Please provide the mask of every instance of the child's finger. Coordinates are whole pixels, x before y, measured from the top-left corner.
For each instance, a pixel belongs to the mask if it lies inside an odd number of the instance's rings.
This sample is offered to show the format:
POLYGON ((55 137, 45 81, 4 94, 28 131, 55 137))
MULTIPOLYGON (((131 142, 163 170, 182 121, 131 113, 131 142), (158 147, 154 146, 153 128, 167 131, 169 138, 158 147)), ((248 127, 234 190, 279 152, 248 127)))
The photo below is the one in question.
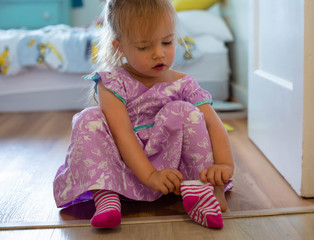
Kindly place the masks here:
POLYGON ((164 184, 162 184, 159 190, 165 195, 169 193, 169 191, 168 187, 164 184))
POLYGON ((223 172, 222 173, 222 178, 224 183, 227 183, 231 177, 229 172, 225 171, 223 172))
POLYGON ((172 192, 177 195, 181 195, 181 192, 178 190, 176 189, 172 192))
POLYGON ((173 173, 177 176, 180 182, 180 183, 184 181, 183 175, 182 174, 179 170, 175 169, 173 169, 173 173))
POLYGON ((204 183, 208 183, 209 182, 207 177, 208 169, 205 169, 201 171, 200 174, 200 180, 204 183))
POLYGON ((215 179, 215 185, 222 186, 224 185, 224 182, 222 178, 222 175, 218 173, 217 175, 218 175, 215 179))
POLYGON ((173 172, 168 175, 168 179, 172 182, 175 187, 175 189, 180 189, 181 184, 181 180, 180 180, 179 176, 178 176, 173 172))
POLYGON ((168 179, 167 178, 164 182, 164 184, 167 188, 168 190, 167 194, 173 192, 175 188, 175 185, 168 179))
POLYGON ((217 168, 219 169, 216 169, 215 173, 214 178, 215 185, 219 185, 219 186, 223 185, 222 174, 222 173, 221 169, 217 168))
POLYGON ((215 182, 215 171, 208 171, 206 175, 207 181, 214 185, 216 185, 215 182))

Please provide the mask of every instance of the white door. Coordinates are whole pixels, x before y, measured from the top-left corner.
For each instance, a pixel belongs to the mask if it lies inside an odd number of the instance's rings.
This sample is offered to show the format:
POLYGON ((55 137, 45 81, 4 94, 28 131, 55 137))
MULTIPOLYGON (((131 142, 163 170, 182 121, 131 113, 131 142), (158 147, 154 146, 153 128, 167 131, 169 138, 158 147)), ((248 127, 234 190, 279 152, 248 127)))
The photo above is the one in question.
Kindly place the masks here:
POLYGON ((250 0, 250 9, 249 54, 249 90, 248 113, 249 135, 251 139, 300 196, 301 195, 302 171, 303 92, 304 66, 304 1, 298 0, 250 0))

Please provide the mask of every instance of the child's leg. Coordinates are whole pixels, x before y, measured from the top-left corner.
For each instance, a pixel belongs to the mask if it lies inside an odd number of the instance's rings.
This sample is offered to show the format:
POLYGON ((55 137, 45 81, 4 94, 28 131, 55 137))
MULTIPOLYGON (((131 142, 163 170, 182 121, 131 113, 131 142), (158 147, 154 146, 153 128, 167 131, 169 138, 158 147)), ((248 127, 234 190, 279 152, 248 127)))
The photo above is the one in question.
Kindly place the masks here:
POLYGON ((118 226, 121 222, 121 205, 118 194, 117 194, 113 192, 104 190, 99 190, 101 191, 96 192, 93 197, 95 203, 96 211, 92 219, 91 220, 91 225, 97 228, 113 228, 118 226))
POLYGON ((195 221, 205 226, 221 228, 223 225, 221 211, 226 211, 227 207, 227 203, 225 199, 223 187, 214 187, 210 184, 203 184, 199 179, 199 173, 206 168, 214 164, 211 142, 207 130, 203 114, 195 107, 191 105, 189 106, 185 105, 182 117, 183 131, 184 133, 183 138, 182 157, 179 169, 186 180, 197 180, 195 181, 186 181, 182 183, 181 192, 183 199, 184 206, 190 217, 195 221))
POLYGON ((185 209, 190 217, 196 222, 206 227, 221 228, 223 227, 223 221, 220 206, 214 194, 214 188, 212 184, 204 184, 197 180, 195 181, 184 181, 181 185, 181 192, 183 199, 183 204, 185 209))

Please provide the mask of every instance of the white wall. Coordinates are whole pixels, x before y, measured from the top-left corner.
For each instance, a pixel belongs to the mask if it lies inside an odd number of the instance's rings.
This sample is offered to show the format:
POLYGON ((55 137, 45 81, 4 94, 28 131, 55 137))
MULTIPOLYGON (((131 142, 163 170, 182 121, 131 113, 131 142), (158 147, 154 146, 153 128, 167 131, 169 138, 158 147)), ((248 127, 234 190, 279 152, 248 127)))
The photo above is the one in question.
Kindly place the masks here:
POLYGON ((103 8, 102 5, 102 1, 98 0, 83 0, 83 7, 75 8, 72 9, 72 26, 77 26, 75 27, 82 26, 89 26, 100 14, 103 8))
POLYGON ((231 87, 231 93, 232 97, 247 106, 248 98, 248 26, 249 4, 249 0, 221 0, 220 9, 223 16, 230 27, 235 39, 234 42, 229 44, 230 50, 230 56, 232 72, 231 87))

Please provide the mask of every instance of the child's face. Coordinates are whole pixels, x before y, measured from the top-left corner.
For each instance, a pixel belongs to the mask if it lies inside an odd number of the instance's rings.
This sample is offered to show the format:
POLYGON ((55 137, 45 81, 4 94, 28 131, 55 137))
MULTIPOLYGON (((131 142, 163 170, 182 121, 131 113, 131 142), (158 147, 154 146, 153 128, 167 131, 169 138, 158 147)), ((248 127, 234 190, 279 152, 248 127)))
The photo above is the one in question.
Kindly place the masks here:
POLYGON ((119 42, 124 57, 126 57, 128 65, 133 74, 143 78, 162 78, 173 63, 175 55, 175 29, 170 19, 160 19, 159 23, 155 27, 154 31, 150 31, 150 35, 141 33, 141 29, 134 24, 130 35, 128 38, 123 36, 120 43, 119 42))

